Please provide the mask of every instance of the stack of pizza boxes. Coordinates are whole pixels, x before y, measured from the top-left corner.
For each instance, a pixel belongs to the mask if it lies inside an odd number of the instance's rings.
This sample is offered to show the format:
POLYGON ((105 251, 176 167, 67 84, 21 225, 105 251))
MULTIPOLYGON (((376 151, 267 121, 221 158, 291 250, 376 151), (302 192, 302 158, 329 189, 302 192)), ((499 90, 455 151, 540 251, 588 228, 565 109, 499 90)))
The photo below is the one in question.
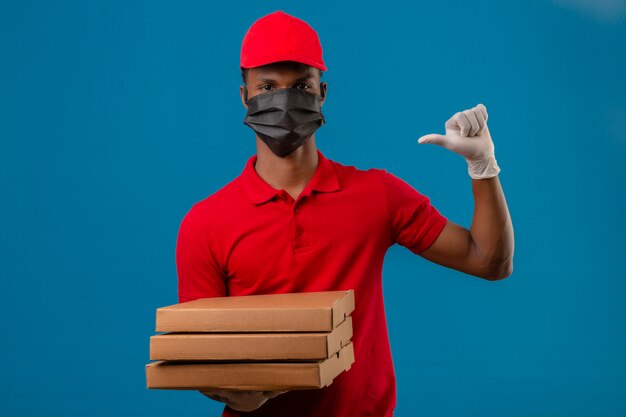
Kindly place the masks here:
POLYGON ((354 290, 349 290, 204 298, 160 308, 156 312, 156 335, 150 337, 150 359, 154 361, 146 365, 147 389, 207 390, 211 389, 256 390, 266 391, 322 388, 331 384, 334 378, 351 367, 355 360, 352 342, 352 318, 349 314, 355 309, 354 290))

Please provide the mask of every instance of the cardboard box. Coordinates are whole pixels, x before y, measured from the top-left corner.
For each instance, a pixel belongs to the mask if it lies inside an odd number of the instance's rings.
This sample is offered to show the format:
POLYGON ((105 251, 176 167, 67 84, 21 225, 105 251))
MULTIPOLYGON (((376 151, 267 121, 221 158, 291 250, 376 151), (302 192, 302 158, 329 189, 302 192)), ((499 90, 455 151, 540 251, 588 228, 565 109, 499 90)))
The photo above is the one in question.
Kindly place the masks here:
POLYGON ((352 318, 349 316, 331 332, 269 333, 168 333, 150 337, 150 360, 281 360, 312 360, 329 358, 349 342, 353 334, 352 329, 352 318))
POLYGON ((226 363, 204 362, 180 362, 160 361, 146 364, 146 374, 147 388, 154 389, 199 390, 215 388, 239 390, 293 390, 322 388, 331 384, 335 377, 344 371, 348 371, 355 360, 352 341, 330 358, 318 361, 308 362, 232 362, 226 363))
POLYGON ((156 332, 326 332, 334 330, 355 309, 354 290, 349 290, 256 295, 205 298, 156 309, 156 332))

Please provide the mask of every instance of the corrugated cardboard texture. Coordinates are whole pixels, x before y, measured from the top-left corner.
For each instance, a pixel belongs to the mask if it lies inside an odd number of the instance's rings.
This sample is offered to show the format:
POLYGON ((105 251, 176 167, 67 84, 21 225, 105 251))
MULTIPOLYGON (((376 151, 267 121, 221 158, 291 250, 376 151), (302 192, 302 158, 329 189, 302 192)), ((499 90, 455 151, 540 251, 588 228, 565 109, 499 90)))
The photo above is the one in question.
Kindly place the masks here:
POLYGON ((199 390, 214 388, 241 390, 280 390, 311 389, 320 388, 330 385, 336 376, 342 372, 350 369, 355 360, 352 341, 331 357, 325 360, 310 362, 232 363, 206 363, 154 362, 146 365, 146 373, 147 389, 158 389, 199 390))
POLYGON ((296 331, 313 332, 333 331, 355 308, 354 291, 350 290, 237 296, 205 298, 156 309, 156 332, 292 332, 296 331))
POLYGON ((329 358, 349 342, 353 334, 352 329, 352 318, 349 316, 331 332, 271 333, 173 333, 151 336, 150 341, 150 360, 244 360, 248 359, 261 360, 289 359, 306 360, 322 359, 329 358))

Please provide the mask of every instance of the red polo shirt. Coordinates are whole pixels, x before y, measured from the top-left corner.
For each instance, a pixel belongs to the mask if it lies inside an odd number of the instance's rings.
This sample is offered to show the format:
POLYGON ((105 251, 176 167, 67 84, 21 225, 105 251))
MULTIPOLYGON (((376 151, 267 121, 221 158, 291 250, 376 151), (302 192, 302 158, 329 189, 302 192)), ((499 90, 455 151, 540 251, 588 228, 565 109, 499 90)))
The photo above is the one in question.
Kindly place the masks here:
POLYGON ((180 302, 206 297, 354 289, 356 306, 352 314, 355 361, 349 370, 339 375, 330 386, 315 390, 292 390, 269 400, 254 412, 242 413, 225 406, 222 416, 321 417, 392 417, 396 402, 396 382, 387 329, 382 288, 382 271, 384 257, 389 247, 397 243, 417 254, 429 247, 441 232, 447 220, 430 202, 429 198, 386 170, 373 168, 365 170, 329 160, 318 150, 318 165, 312 178, 296 200, 283 190, 276 190, 262 179, 255 170, 256 154, 249 158, 241 174, 209 197, 193 205, 182 221, 179 230, 176 253, 180 302))

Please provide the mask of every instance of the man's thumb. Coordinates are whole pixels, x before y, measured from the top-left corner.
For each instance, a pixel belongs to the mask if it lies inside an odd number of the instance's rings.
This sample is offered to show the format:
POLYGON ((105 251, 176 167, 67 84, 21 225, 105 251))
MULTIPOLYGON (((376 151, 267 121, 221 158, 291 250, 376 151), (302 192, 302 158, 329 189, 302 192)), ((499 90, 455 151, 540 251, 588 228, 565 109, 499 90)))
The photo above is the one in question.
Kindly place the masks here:
POLYGON ((425 143, 429 143, 433 144, 442 145, 445 140, 445 136, 444 135, 434 134, 431 134, 423 136, 422 137, 418 139, 418 143, 422 144, 425 143))

